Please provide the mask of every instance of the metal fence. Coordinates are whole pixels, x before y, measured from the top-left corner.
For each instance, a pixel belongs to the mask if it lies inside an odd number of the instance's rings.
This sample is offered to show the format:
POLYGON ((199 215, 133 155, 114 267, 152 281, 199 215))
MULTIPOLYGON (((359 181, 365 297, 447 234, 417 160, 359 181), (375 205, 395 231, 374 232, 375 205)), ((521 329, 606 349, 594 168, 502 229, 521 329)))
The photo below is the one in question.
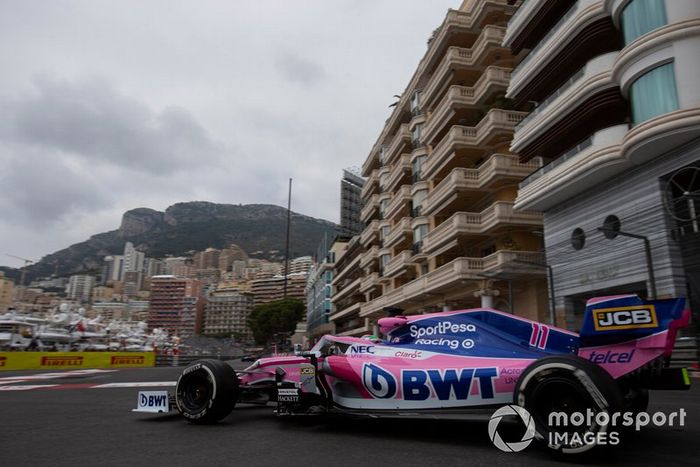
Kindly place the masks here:
POLYGON ((155 366, 159 367, 170 366, 185 366, 195 361, 205 359, 212 359, 224 361, 240 359, 240 355, 236 356, 208 355, 180 355, 176 356, 170 355, 157 355, 155 366))

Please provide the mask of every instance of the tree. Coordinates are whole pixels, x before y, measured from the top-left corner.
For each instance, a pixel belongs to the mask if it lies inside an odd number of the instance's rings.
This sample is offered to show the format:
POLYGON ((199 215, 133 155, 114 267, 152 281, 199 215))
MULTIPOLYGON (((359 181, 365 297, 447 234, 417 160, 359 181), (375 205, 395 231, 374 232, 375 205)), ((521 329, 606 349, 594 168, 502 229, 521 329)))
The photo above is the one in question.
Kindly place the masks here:
POLYGON ((295 299, 286 299, 259 305, 253 308, 247 320, 249 326, 253 334, 256 344, 265 345, 269 343, 276 334, 292 335, 297 323, 302 320, 305 310, 303 302, 295 299))

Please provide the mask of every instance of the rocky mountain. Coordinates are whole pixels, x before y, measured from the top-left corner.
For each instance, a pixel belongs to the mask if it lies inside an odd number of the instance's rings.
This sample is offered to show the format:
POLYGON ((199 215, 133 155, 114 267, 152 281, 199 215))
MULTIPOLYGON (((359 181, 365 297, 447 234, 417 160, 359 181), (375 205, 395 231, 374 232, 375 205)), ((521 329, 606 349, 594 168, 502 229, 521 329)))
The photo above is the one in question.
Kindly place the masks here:
MULTIPOLYGON (((234 242, 253 257, 271 259, 284 253, 287 210, 279 206, 262 204, 236 205, 196 201, 174 204, 162 212, 147 208, 137 208, 124 213, 120 227, 116 230, 94 235, 87 240, 43 257, 40 261, 28 268, 28 279, 52 275, 56 267, 60 276, 88 272, 95 273, 100 272, 104 256, 122 253, 125 241, 130 241, 149 257, 159 258, 168 255, 183 255, 192 250, 203 250, 209 247, 222 248, 234 242)), ((336 227, 334 223, 291 212, 290 257, 314 254, 318 245, 325 233, 333 237, 336 227)), ((8 271, 8 276, 15 276, 14 271, 8 271)))

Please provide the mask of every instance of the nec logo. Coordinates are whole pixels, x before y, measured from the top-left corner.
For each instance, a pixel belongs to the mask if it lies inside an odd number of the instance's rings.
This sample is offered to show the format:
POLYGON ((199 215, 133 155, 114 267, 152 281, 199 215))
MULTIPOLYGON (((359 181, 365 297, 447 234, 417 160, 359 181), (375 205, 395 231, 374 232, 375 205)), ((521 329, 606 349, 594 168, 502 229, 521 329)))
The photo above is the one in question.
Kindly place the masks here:
POLYGON ((594 326, 596 331, 618 330, 630 329, 653 328, 658 326, 657 316, 653 304, 642 308, 638 307, 625 307, 594 310, 593 312, 594 326))

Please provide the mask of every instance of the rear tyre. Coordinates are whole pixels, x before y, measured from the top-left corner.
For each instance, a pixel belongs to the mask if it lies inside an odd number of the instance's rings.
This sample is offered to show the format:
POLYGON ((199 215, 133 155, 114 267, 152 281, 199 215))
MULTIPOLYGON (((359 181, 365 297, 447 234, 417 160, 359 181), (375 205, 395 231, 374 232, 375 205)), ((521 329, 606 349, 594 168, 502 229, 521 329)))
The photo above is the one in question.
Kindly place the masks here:
POLYGON ((623 398, 618 384, 603 368, 575 355, 562 355, 545 357, 536 361, 526 368, 520 377, 514 395, 515 401, 532 415, 536 429, 536 437, 546 443, 552 449, 563 454, 581 454, 601 447, 619 443, 619 433, 610 433, 616 429, 609 423, 614 413, 620 412, 623 408, 623 398), (579 413, 584 415, 583 423, 574 425, 570 423, 566 426, 552 418, 550 413, 566 413, 566 419, 571 421, 570 414, 579 413))
POLYGON ((216 360, 200 360, 185 368, 178 380, 176 387, 176 404, 179 411, 189 422, 197 424, 209 424, 214 423, 228 416, 233 409, 238 398, 238 381, 235 371, 226 363, 216 360))

